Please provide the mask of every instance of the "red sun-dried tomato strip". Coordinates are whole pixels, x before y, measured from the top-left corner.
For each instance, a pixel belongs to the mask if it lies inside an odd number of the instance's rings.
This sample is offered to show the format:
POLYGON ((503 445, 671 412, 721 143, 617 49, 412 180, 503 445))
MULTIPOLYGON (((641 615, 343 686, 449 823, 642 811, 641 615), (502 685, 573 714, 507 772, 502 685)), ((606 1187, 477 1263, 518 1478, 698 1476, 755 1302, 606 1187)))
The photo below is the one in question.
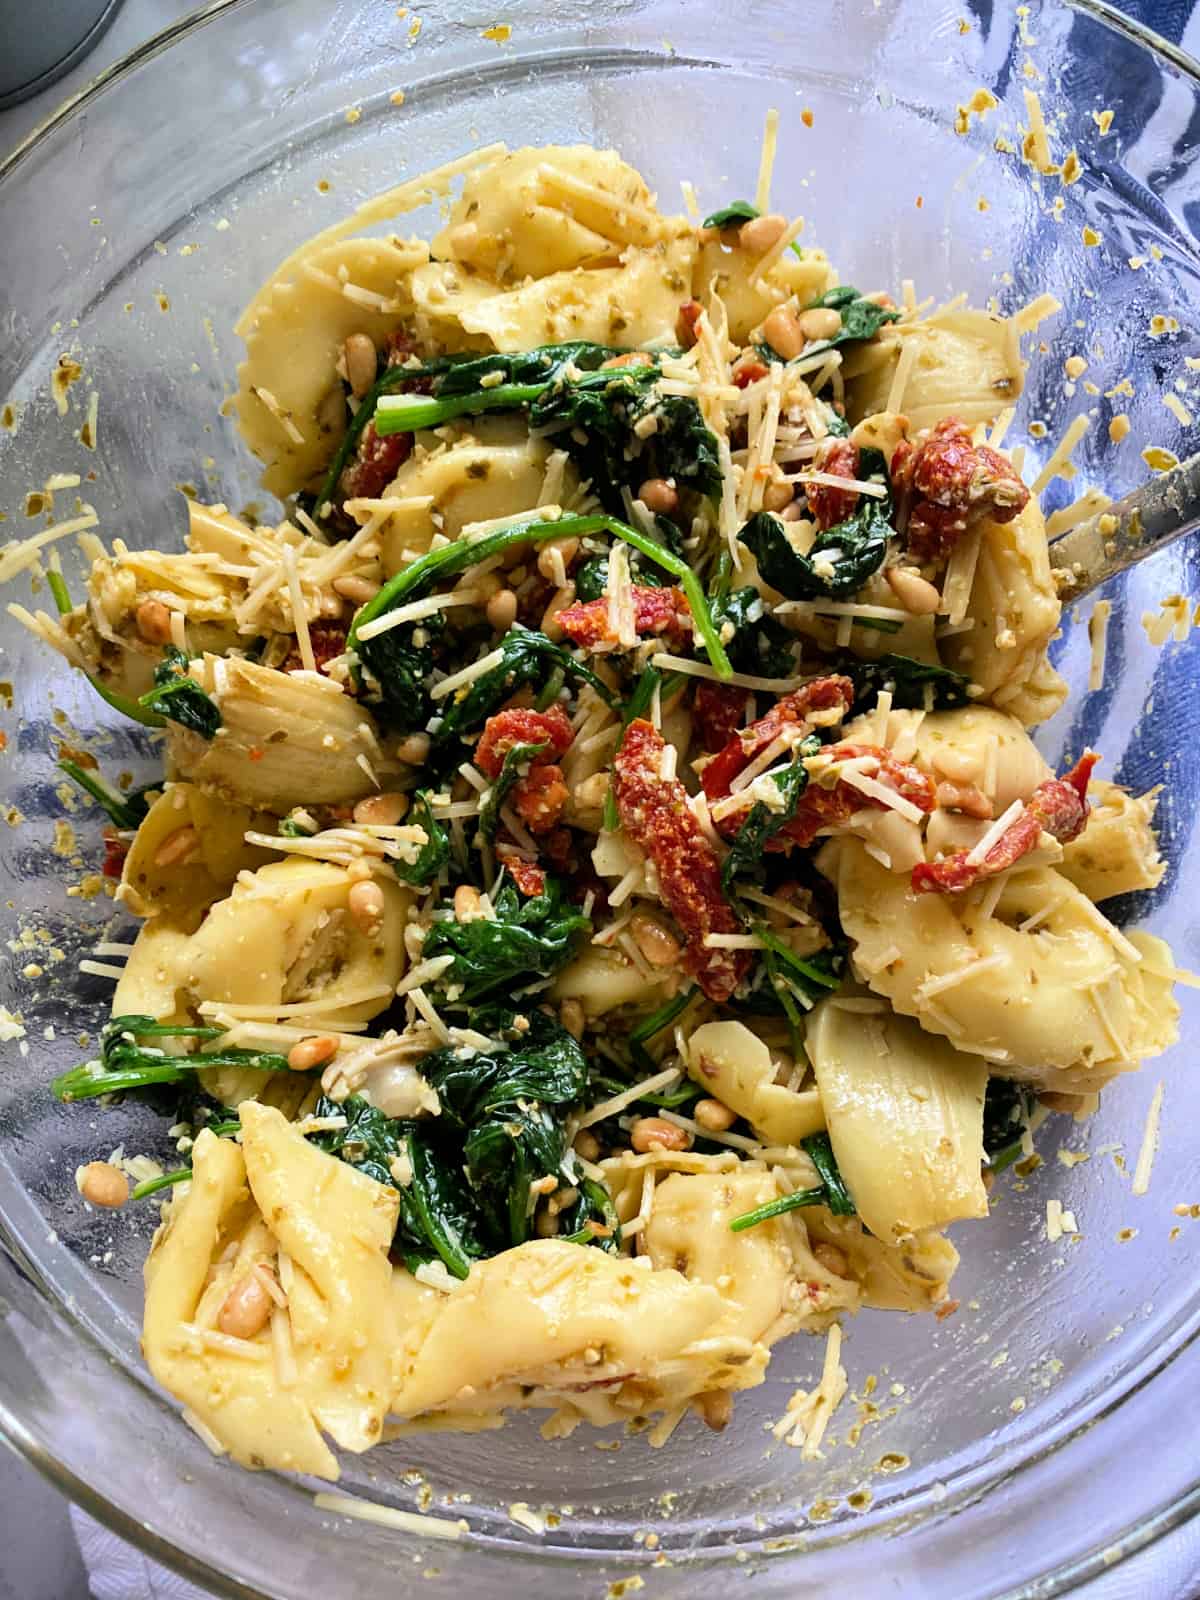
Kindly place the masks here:
MULTIPOLYGON (((805 489, 810 517, 823 532, 854 514, 859 498, 859 491, 838 489, 822 484, 806 484, 805 489)), ((827 475, 849 479, 858 479, 860 462, 858 446, 848 439, 838 438, 823 444, 813 462, 813 468, 827 475)))
MULTIPOLYGON (((683 592, 675 587, 661 588, 632 586, 635 630, 640 637, 659 636, 676 651, 690 643, 693 637, 692 619, 689 604, 683 592)), ((556 621, 571 642, 586 648, 615 643, 617 637, 610 624, 608 599, 577 603, 557 613, 556 621)))
MULTIPOLYGON (((822 828, 846 822, 856 813, 865 809, 886 809, 887 802, 866 794, 840 777, 829 789, 815 782, 810 784, 798 804, 795 817, 766 844, 767 851, 782 851, 794 846, 807 847, 822 828)), ((877 764, 867 775, 926 813, 934 810, 936 785, 933 780, 914 765, 900 760, 890 750, 874 745, 844 742, 828 747, 826 753, 838 762, 871 756, 877 764)))
POLYGON ((498 712, 488 719, 474 754, 474 763, 484 775, 493 780, 500 776, 505 756, 516 746, 545 744, 548 748, 533 759, 535 764, 550 763, 565 753, 572 743, 574 732, 563 708, 557 704, 542 712, 526 708, 511 708, 498 712))
POLYGON ((103 838, 105 854, 102 866, 102 875, 112 879, 121 879, 129 847, 128 841, 120 839, 115 833, 106 831, 103 838))
POLYGON ((546 871, 539 865, 529 861, 514 850, 498 846, 497 856, 510 873, 518 890, 522 895, 532 898, 540 895, 545 891, 546 871))
POLYGON ((973 445, 970 428, 958 418, 948 417, 939 421, 917 447, 903 441, 893 456, 891 474, 894 489, 911 497, 906 536, 909 554, 919 561, 945 558, 969 528, 985 518, 1002 523, 1014 519, 1028 502, 1029 492, 1009 460, 987 445, 973 445))
MULTIPOLYGON (((319 673, 325 673, 329 662, 342 655, 346 649, 347 631, 343 624, 325 619, 319 619, 309 624, 309 635, 314 657, 316 669, 319 673)), ((304 666, 298 643, 293 643, 282 669, 288 671, 300 669, 304 666)))
POLYGON ((751 964, 748 952, 705 948, 709 933, 739 933, 738 920, 721 889, 719 861, 689 806, 687 793, 680 781, 662 779, 660 764, 666 743, 649 722, 639 718, 631 723, 614 761, 613 782, 618 814, 626 834, 647 853, 656 870, 663 902, 683 933, 686 946, 682 966, 712 1001, 728 1000, 751 964))
POLYGON ((723 749, 744 724, 748 708, 749 692, 734 686, 701 679, 697 686, 692 707, 694 727, 705 751, 710 754, 715 754, 723 749))
POLYGON ((548 834, 557 827, 569 794, 561 768, 556 764, 535 760, 527 774, 518 779, 512 790, 512 803, 515 811, 533 835, 548 834))
POLYGON ((958 851, 940 861, 919 864, 912 869, 911 884, 914 893, 957 893, 971 887, 976 883, 1004 871, 1037 848, 1042 832, 1048 833, 1064 844, 1078 837, 1086 825, 1091 810, 1086 795, 1091 773, 1100 756, 1087 750, 1071 770, 1061 778, 1047 780, 1035 789, 1022 814, 1005 830, 979 863, 969 862, 970 850, 958 851))
POLYGON ((733 780, 790 725, 806 726, 813 713, 838 709, 844 714, 849 711, 854 699, 854 687, 850 679, 843 676, 830 676, 814 680, 780 699, 765 715, 734 735, 704 768, 701 779, 706 797, 711 801, 728 795, 733 780))

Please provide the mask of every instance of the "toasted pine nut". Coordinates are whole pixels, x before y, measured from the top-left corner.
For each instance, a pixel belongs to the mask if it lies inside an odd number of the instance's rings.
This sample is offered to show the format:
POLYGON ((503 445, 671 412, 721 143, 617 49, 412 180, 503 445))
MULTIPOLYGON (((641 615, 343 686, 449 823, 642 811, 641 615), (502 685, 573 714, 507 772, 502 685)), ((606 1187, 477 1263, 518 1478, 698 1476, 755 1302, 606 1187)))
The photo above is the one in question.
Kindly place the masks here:
POLYGON ((582 809, 593 810, 603 808, 609 788, 609 776, 607 772, 597 772, 580 782, 575 788, 574 797, 576 806, 582 809))
POLYGON ((842 321, 839 311, 826 307, 815 307, 802 312, 798 318, 799 326, 807 341, 816 341, 834 338, 841 331, 842 321))
POLYGON ((518 607, 517 595, 510 589, 502 588, 487 601, 486 614, 489 625, 498 632, 506 632, 512 625, 516 618, 518 607))
POLYGON ((356 575, 347 575, 333 579, 331 586, 335 592, 356 605, 367 604, 379 591, 380 585, 364 577, 356 575))
POLYGON ((199 836, 196 828, 189 824, 177 829, 168 834, 156 851, 154 858, 154 866, 163 868, 179 864, 192 854, 199 844, 199 836))
POLYGON ((600 1143, 590 1131, 585 1129, 576 1134, 574 1148, 578 1156, 583 1160, 594 1162, 599 1158, 601 1151, 600 1143))
POLYGON ((551 640, 557 642, 563 637, 563 630, 556 620, 558 613, 573 603, 576 595, 576 587, 573 581, 569 580, 556 591, 542 617, 540 625, 541 631, 551 640))
POLYGON ((941 603, 941 595, 937 588, 912 569, 903 567, 889 567, 884 575, 890 587, 903 608, 915 615, 930 615, 936 612, 941 603))
POLYGON ((680 944, 663 926, 656 918, 646 913, 638 912, 631 919, 630 930, 642 954, 652 966, 669 966, 678 961, 682 953, 680 944))
POLYGON ((407 765, 420 766, 427 760, 430 746, 430 737, 424 733, 412 733, 399 742, 396 748, 396 758, 407 765))
POLYGON ((564 575, 578 553, 580 546, 579 538, 564 538, 547 541, 539 548, 537 560, 538 571, 544 578, 557 583, 559 574, 556 555, 561 558, 564 575))
POLYGON ((159 645, 171 642, 171 612, 164 603, 155 599, 145 599, 138 605, 136 613, 136 623, 139 634, 148 643, 159 645))
POLYGON ((679 501, 678 491, 666 480, 661 478, 652 478, 644 481, 638 489, 637 498, 641 500, 652 513, 669 516, 678 509, 679 501))
POLYGON ((362 398, 375 382, 378 358, 374 343, 369 336, 356 332, 347 338, 342 348, 347 379, 355 398, 362 398))
POLYGON ((994 814, 994 808, 988 797, 974 785, 939 782, 935 792, 936 804, 943 809, 955 811, 978 820, 990 820, 994 814))
POLYGON ((601 364, 600 370, 607 370, 639 365, 646 365, 651 363, 653 358, 647 352, 637 351, 632 351, 608 359, 601 364))
POLYGON ((794 498, 778 512, 781 520, 788 522, 801 520, 805 514, 804 509, 794 498))
POLYGON ((307 1038, 300 1041, 292 1047, 287 1058, 289 1068, 298 1072, 307 1072, 325 1064, 335 1055, 338 1049, 338 1041, 334 1036, 325 1035, 307 1038))
POLYGON ((583 1007, 579 999, 569 998, 562 1002, 559 1013, 561 1025, 577 1040, 581 1039, 585 1028, 585 1015, 583 1007))
POLYGON ((762 499, 763 508, 768 511, 775 512, 781 511, 792 502, 794 495, 794 489, 792 485, 780 479, 768 483, 764 489, 762 499))
POLYGON ((382 888, 372 880, 354 883, 349 891, 347 902, 351 916, 359 930, 365 937, 372 937, 379 932, 383 922, 385 903, 382 888))
POLYGON ((813 1248, 813 1254, 816 1260, 832 1274, 841 1277, 848 1277, 849 1269, 848 1260, 844 1252, 836 1246, 825 1242, 817 1242, 813 1248))
POLYGON ((454 910, 456 922, 463 923, 479 919, 482 914, 480 892, 471 885, 461 884, 454 891, 454 910))
POLYGON ((536 1235, 541 1238, 550 1238, 558 1235, 559 1227, 558 1215, 547 1207, 539 1210, 535 1218, 534 1226, 536 1235))
POLYGON ((709 1131, 723 1132, 729 1129, 737 1119, 733 1111, 717 1099, 705 1098, 697 1101, 692 1109, 693 1119, 703 1128, 709 1131))
POLYGON ((257 1273, 251 1271, 236 1282, 230 1290, 218 1313, 217 1326, 220 1332, 232 1338, 251 1339, 263 1330, 269 1319, 272 1307, 272 1299, 257 1273))
POLYGON ((787 227, 787 219, 779 214, 766 214, 750 220, 742 224, 738 232, 738 242, 741 248, 757 255, 764 255, 776 244, 787 227))
POLYGON ((663 1150, 687 1150, 692 1141, 686 1130, 659 1117, 642 1117, 633 1122, 630 1134, 632 1148, 639 1153, 647 1153, 656 1148, 663 1150))
POLYGON ((978 757, 974 754, 958 750, 948 744, 931 750, 929 761, 935 772, 954 783, 969 783, 980 774, 980 762, 978 757))
POLYGON ((807 341, 796 313, 788 307, 777 307, 764 320, 762 332, 766 341, 776 353, 785 360, 790 360, 801 353, 807 341))
POLYGON ((399 823, 407 812, 410 798, 404 793, 388 791, 368 797, 356 804, 353 811, 353 819, 356 823, 383 826, 393 826, 399 823))
POLYGON ((731 1419, 733 1407, 732 1394, 728 1389, 707 1391, 697 1396, 693 1403, 698 1413, 709 1428, 714 1431, 723 1431, 731 1419))
POLYGON ((94 1206, 117 1210, 126 1203, 129 1197, 129 1183, 125 1173, 111 1163, 104 1161, 94 1161, 84 1168, 79 1180, 79 1190, 84 1199, 94 1206))

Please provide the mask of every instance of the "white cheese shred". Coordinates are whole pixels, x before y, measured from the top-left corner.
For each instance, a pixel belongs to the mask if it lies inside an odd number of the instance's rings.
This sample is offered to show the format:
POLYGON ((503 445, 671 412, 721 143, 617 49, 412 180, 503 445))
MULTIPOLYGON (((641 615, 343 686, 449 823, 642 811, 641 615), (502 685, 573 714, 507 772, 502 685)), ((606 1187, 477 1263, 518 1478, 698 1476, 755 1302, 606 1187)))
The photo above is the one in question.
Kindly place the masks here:
POLYGON ((1161 1079, 1156 1086, 1148 1109, 1132 1184, 1132 1193, 1136 1196, 1143 1196, 1148 1192, 1158 1143, 1159 1129, 1165 1089, 1164 1083, 1161 1079))

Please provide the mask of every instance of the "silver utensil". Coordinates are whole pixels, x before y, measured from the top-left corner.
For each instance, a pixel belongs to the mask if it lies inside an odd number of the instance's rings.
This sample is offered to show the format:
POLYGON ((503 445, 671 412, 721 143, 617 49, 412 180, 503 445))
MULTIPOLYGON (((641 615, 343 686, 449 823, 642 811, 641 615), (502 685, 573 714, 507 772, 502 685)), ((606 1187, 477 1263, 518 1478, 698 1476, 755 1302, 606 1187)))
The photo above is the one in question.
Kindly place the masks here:
POLYGON ((1064 602, 1075 601, 1123 571, 1200 528, 1200 453, 1144 484, 1108 508, 1076 526, 1050 544, 1051 566, 1070 577, 1059 580, 1059 591, 1064 602))

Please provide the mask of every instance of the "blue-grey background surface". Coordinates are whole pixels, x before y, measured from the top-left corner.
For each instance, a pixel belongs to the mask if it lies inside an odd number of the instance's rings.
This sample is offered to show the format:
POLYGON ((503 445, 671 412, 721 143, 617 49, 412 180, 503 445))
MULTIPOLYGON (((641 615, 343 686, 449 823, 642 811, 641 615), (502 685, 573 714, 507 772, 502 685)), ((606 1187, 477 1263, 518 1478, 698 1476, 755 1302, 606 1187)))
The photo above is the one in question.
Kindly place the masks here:
MULTIPOLYGON (((0 1447, 0 1600, 87 1600, 91 1592, 63 1498, 19 1459, 0 1447)), ((194 9, 185 0, 124 0, 114 20, 91 54, 45 92, 14 108, 0 112, 0 155, 2 159, 63 100, 79 92, 94 76, 149 37, 194 9)), ((1193 1523, 1113 1571, 1088 1590, 1089 1600, 1200 1600, 1200 1524, 1193 1523)), ((1200 6, 1189 0, 1132 0, 1121 9, 1196 56, 1200 56, 1200 6)), ((140 1581, 120 1600, 157 1600, 154 1573, 147 1569, 143 1587, 140 1581)), ((991 0, 965 0, 964 11, 987 16, 991 0)), ((931 1573, 931 1593, 936 1587, 936 1575, 931 1573)), ((1158 92, 1148 81, 1147 94, 1158 92)), ((1200 126, 1193 131, 1200 143, 1200 126)))

